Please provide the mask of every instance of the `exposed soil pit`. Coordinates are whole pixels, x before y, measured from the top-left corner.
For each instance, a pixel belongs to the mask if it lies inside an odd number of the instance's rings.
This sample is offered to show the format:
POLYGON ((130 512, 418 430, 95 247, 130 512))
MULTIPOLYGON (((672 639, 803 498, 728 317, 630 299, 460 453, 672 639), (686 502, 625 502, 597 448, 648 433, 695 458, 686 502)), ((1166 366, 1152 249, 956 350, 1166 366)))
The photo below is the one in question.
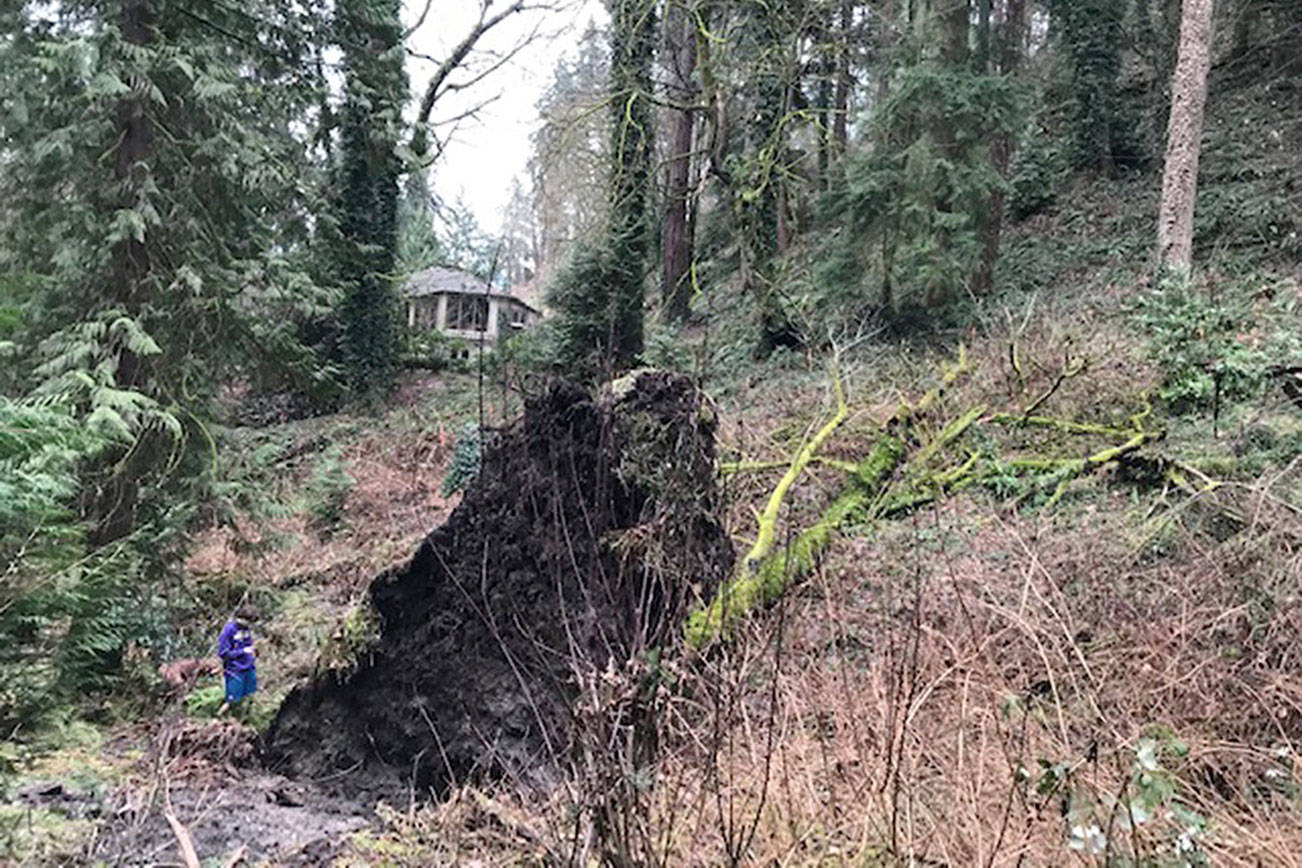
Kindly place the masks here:
POLYGON ((293 777, 322 781, 353 791, 415 788, 435 792, 481 774, 546 787, 555 781, 571 749, 575 706, 581 679, 680 642, 685 612, 728 573, 734 554, 721 522, 715 473, 715 415, 689 378, 645 370, 616 381, 596 396, 574 385, 555 383, 529 402, 520 420, 488 438, 479 477, 447 522, 426 538, 407 567, 377 577, 370 594, 380 620, 380 637, 348 673, 330 673, 290 693, 267 734, 265 756, 271 768, 293 777))
POLYGON ((169 810, 184 826, 185 832, 204 864, 231 864, 235 863, 314 866, 328 864, 345 844, 349 834, 369 826, 370 812, 351 802, 270 774, 249 774, 211 786, 196 782, 178 783, 170 788, 167 811, 160 804, 139 813, 127 796, 108 806, 115 815, 86 854, 89 862, 117 865, 158 865, 181 864, 177 833, 166 818, 169 810))
MULTIPOLYGON (((150 866, 184 864, 183 838, 203 864, 325 865, 347 845, 349 835, 370 825, 374 818, 370 806, 265 771, 257 767, 255 731, 232 720, 195 721, 174 714, 157 721, 149 730, 126 733, 105 747, 105 756, 121 761, 130 753, 138 757, 124 766, 124 780, 108 794, 87 803, 103 821, 70 864, 134 865, 150 866)), ((37 794, 48 808, 56 796, 67 813, 69 788, 59 783, 43 783, 37 794)))

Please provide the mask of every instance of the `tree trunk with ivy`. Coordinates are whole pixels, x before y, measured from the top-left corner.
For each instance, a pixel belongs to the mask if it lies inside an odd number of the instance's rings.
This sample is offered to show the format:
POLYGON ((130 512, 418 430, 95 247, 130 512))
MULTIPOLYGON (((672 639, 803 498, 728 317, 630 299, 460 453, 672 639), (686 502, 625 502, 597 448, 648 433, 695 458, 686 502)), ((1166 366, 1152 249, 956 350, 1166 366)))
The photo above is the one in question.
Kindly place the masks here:
POLYGON ((650 246, 648 202, 654 134, 651 118, 652 66, 656 33, 656 6, 653 0, 608 0, 607 7, 611 18, 608 92, 610 135, 607 226, 599 243, 580 247, 552 286, 552 302, 559 312, 559 357, 572 373, 607 375, 636 365, 644 347, 644 282, 650 246))
POLYGON ((832 135, 835 157, 844 156, 848 143, 848 125, 849 105, 852 86, 851 62, 851 32, 853 28, 853 17, 854 8, 852 0, 842 0, 839 10, 839 24, 837 50, 832 135))
POLYGON ((1114 0, 1053 0, 1052 9, 1062 42, 1072 66, 1073 123, 1075 127, 1075 161, 1078 166, 1111 174, 1115 169, 1113 154, 1116 137, 1116 103, 1117 81, 1121 67, 1121 46, 1123 42, 1123 7, 1114 0))
POLYGON ((354 397, 369 399, 387 394, 392 387, 400 338, 394 278, 398 243, 397 217, 401 164, 396 151, 407 84, 400 47, 404 37, 397 0, 347 0, 337 9, 338 34, 346 65, 346 93, 341 122, 341 159, 337 206, 338 233, 337 274, 345 294, 341 311, 344 359, 354 397))

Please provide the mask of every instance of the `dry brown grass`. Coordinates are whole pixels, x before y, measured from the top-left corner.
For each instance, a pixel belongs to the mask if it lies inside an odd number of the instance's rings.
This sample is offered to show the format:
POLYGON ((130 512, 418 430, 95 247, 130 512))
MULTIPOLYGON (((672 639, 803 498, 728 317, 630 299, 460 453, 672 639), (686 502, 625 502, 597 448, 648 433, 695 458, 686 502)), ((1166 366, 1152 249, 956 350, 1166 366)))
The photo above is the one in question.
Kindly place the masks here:
MULTIPOLYGON (((771 648, 740 663, 731 681, 743 694, 727 724, 734 749, 718 753, 717 785, 728 798, 700 796, 697 827, 675 847, 671 864, 725 864, 723 805, 733 798, 735 815, 758 819, 747 863, 800 864, 883 861, 916 864, 979 865, 1085 863, 1169 857, 1183 827, 1164 813, 1130 831, 1124 805, 1133 796, 1136 747, 1159 724, 1189 744, 1188 756, 1160 758, 1176 785, 1171 805, 1183 805, 1209 821, 1198 842, 1215 864, 1293 864, 1300 837, 1297 807, 1281 791, 1292 782, 1302 720, 1296 713, 1302 673, 1291 651, 1302 637, 1302 622, 1284 597, 1273 611, 1251 612, 1253 588, 1271 582, 1296 590, 1302 529, 1289 509, 1278 509, 1253 537, 1206 550, 1191 540, 1184 556, 1146 564, 1130 547, 1124 502, 1069 524, 1005 515, 982 525, 972 506, 953 505, 919 523, 886 529, 874 543, 851 541, 789 607, 786 649, 771 710, 764 696, 775 668, 772 649, 776 613, 754 627, 749 646, 771 648), (1069 826, 1094 824, 1107 834, 1107 851, 1091 855, 1068 849, 1069 826), (1068 765, 1071 776, 1050 791, 1040 761, 1068 765), (1061 813, 1068 794, 1072 815, 1061 813)), ((685 778, 712 753, 686 749, 667 763, 664 781, 685 778)))
MULTIPOLYGON (((451 439, 434 431, 403 427, 380 428, 345 445, 342 456, 353 485, 345 499, 340 530, 324 538, 311 527, 310 517, 301 513, 274 520, 260 527, 244 520, 233 527, 213 527, 200 535, 185 568, 195 580, 233 575, 245 577, 249 584, 275 587, 303 581, 332 587, 346 595, 362 589, 378 571, 409 555, 421 538, 445 519, 456 501, 441 497, 438 489, 452 447, 451 439), (260 546, 273 535, 288 541, 285 545, 260 546)), ((312 473, 311 465, 304 463, 285 482, 291 490, 302 490, 312 473)))
MULTIPOLYGON (((663 865, 915 865, 1206 864, 1302 865, 1302 806, 1298 800, 1302 722, 1302 515, 1289 499, 1302 477, 1302 461, 1250 482, 1232 482, 1195 497, 1159 484, 1146 490, 1125 479, 1084 481, 1053 513, 1015 511, 981 493, 967 494, 910 517, 861 529, 837 542, 816 573, 729 645, 675 671, 678 688, 664 718, 664 750, 636 823, 663 865)), ((1039 400, 1039 413, 1080 421, 1125 426, 1156 379, 1105 302, 1100 309, 1009 311, 1006 327, 971 347, 975 371, 945 398, 945 419, 973 405, 1017 412, 1039 400), (1084 361, 1082 372, 1059 381, 1061 372, 1084 361)), ((391 842, 409 842, 414 823, 428 841, 440 827, 464 845, 453 860, 506 864, 544 852, 563 862, 575 823, 564 791, 540 805, 503 786, 493 797, 544 839, 521 848, 518 831, 469 820, 466 807, 417 809, 390 825, 391 842)), ((786 458, 828 409, 813 367, 795 383, 781 378, 737 390, 724 410, 723 442, 751 461, 786 458)), ((925 387, 932 368, 877 361, 850 369, 855 413, 828 452, 855 457, 902 396, 897 381, 925 387)), ((730 524, 743 541, 772 479, 743 474, 729 480, 730 524)), ((820 469, 801 482, 783 519, 795 529, 813 519, 838 483, 838 474, 820 469)), ((1081 441, 1042 433, 1010 432, 1000 444, 1008 450, 1071 456, 1081 441)), ((436 863, 450 851, 415 848, 436 863)), ((1202 456, 1230 446, 1203 443, 1202 456)))

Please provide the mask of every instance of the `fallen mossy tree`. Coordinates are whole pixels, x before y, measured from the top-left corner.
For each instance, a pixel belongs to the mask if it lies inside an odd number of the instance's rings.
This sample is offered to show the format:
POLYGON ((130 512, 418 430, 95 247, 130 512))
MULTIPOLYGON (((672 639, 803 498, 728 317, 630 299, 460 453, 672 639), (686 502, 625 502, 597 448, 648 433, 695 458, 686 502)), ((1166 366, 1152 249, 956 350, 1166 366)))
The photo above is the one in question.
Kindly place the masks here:
POLYGON ((693 612, 687 621, 686 638, 690 647, 698 647, 728 631, 736 619, 777 598, 791 579, 808 573, 818 555, 829 545, 835 531, 853 516, 863 512, 897 468, 908 449, 908 431, 936 405, 943 393, 968 371, 966 349, 960 346, 956 365, 943 367, 941 381, 913 405, 903 401, 886 424, 866 459, 842 467, 848 470, 848 485, 814 524, 800 532, 783 551, 773 552, 777 521, 785 496, 796 479, 816 456, 817 449, 849 414, 838 365, 832 365, 833 391, 838 406, 831 419, 797 452, 758 519, 759 527, 756 544, 739 562, 732 575, 709 604, 693 612))
MULTIPOLYGON (((847 413, 843 387, 833 368, 837 409, 831 420, 788 462, 737 462, 722 469, 726 472, 760 471, 785 466, 787 470, 759 518, 760 533, 756 544, 709 603, 692 612, 686 623, 685 638, 690 647, 699 648, 730 633, 734 626, 756 609, 774 602, 787 588, 810 573, 843 526, 901 516, 954 493, 979 485, 1009 497, 1017 505, 1036 503, 1046 509, 1058 505, 1074 481, 1117 463, 1138 459, 1139 449, 1164 437, 1164 431, 1144 428, 1149 406, 1129 418, 1129 428, 1075 421, 1028 413, 987 412, 985 405, 977 404, 941 424, 934 435, 926 437, 923 422, 933 420, 945 392, 971 370, 964 347, 959 347, 957 362, 943 366, 940 382, 914 403, 902 402, 867 448, 865 457, 859 461, 825 458, 816 452, 847 413), (844 485, 814 522, 794 533, 787 547, 774 551, 777 517, 795 479, 812 463, 844 471, 844 485), (1036 428, 1069 438, 1103 438, 1113 442, 1083 450, 1074 456, 1005 455, 987 445, 950 460, 951 450, 978 428, 1036 428)), ((1158 458, 1158 463, 1171 483, 1184 490, 1197 492, 1188 464, 1158 458)), ((1216 482, 1198 473, 1205 491, 1216 482)))

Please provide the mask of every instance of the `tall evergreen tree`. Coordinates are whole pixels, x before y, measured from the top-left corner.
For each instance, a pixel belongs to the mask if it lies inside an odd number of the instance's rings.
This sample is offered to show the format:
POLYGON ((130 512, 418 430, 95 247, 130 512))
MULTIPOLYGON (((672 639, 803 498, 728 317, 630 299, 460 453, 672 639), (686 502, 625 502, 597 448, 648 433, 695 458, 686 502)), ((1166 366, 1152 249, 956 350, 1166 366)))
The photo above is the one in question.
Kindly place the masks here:
POLYGON ((634 365, 644 347, 644 281, 650 247, 648 203, 654 133, 651 123, 652 65, 657 28, 655 0, 607 0, 611 21, 611 62, 609 74, 610 150, 609 210, 601 247, 581 249, 552 288, 553 301, 561 314, 561 359, 572 368, 590 367, 594 361, 601 370, 618 370, 634 365))
POLYGON ((278 0, 198 11, 174 0, 123 0, 81 4, 52 11, 29 5, 8 13, 0 59, 5 94, 0 123, 5 164, 0 189, 9 222, 0 249, 0 271, 27 275, 41 290, 47 314, 35 316, 23 335, 30 377, 46 392, 67 395, 124 445, 88 480, 86 502, 99 542, 121 537, 139 522, 139 502, 177 461, 159 461, 159 455, 183 456, 189 443, 200 444, 209 401, 221 376, 264 376, 292 367, 300 379, 319 368, 298 342, 294 322, 323 301, 305 277, 307 225, 314 208, 306 136, 321 84, 307 58, 314 36, 313 10, 278 0))
POLYGON ((19 478, 19 494, 7 487, 2 551, 13 528, 31 527, 24 550, 49 552, 50 561, 7 560, 0 569, 13 580, 0 607, 0 632, 7 636, 6 659, 57 660, 46 706, 113 672, 128 637, 148 641, 148 617, 159 614, 159 589, 184 545, 187 520, 208 491, 216 387, 235 379, 267 384, 307 383, 325 370, 300 341, 296 324, 326 306, 308 275, 315 167, 309 142, 323 83, 310 59, 319 37, 316 8, 285 0, 253 0, 240 6, 159 0, 100 0, 73 4, 6 4, 0 11, 0 222, 0 285, 24 287, 6 363, 19 371, 6 382, 2 428, 30 428, 0 450, 0 478, 19 478), (52 481, 35 497, 22 486, 43 474, 52 481), (23 580, 42 563, 53 571, 29 587, 23 580), (80 517, 58 507, 80 506, 80 517))
POLYGON ((1111 172, 1115 167, 1114 154, 1121 132, 1118 128, 1117 81, 1121 66, 1125 4, 1120 0, 1053 0, 1052 9, 1062 45, 1071 63, 1071 88, 1075 134, 1075 161, 1079 167, 1111 172))
POLYGON ((336 10, 337 37, 343 50, 346 71, 345 100, 340 119, 340 162, 336 184, 337 276, 342 289, 343 359, 355 397, 373 398, 387 394, 392 387, 400 338, 395 282, 397 274, 399 181, 403 170, 397 149, 402 126, 402 110, 407 94, 400 0, 344 0, 336 10))

